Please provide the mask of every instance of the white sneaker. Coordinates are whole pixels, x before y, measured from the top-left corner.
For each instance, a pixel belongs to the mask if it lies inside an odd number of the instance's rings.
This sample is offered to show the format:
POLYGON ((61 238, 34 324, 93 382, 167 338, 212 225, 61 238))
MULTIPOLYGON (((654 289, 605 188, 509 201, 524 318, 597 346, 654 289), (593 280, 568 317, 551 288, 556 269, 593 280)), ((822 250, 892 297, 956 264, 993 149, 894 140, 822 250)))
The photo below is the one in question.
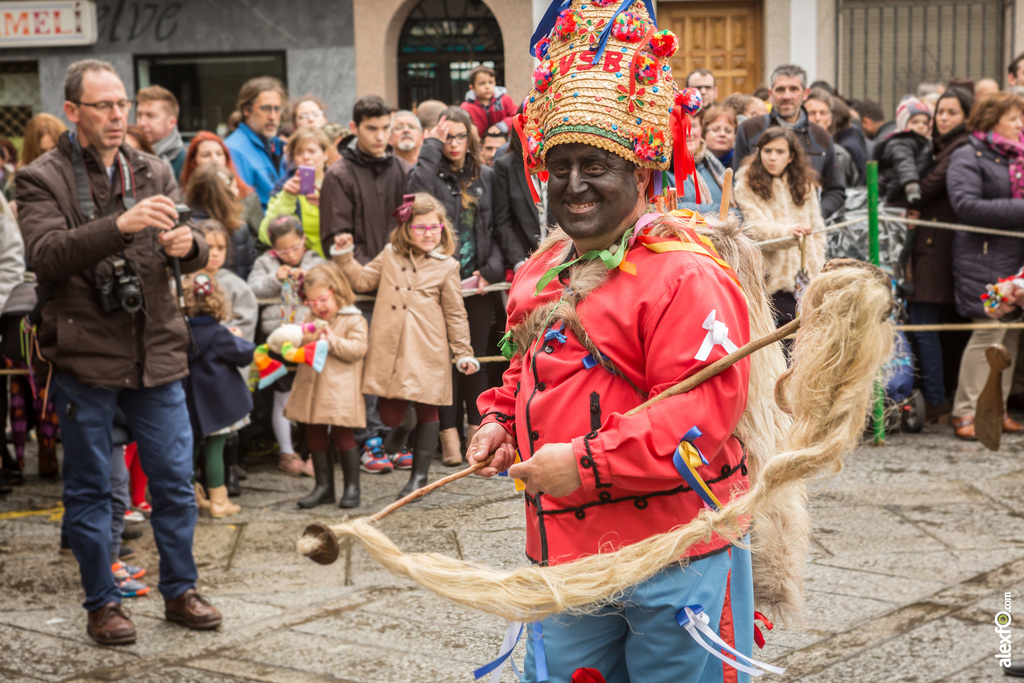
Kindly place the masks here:
POLYGON ((125 522, 136 523, 144 522, 146 518, 142 513, 136 510, 126 510, 125 515, 125 522))

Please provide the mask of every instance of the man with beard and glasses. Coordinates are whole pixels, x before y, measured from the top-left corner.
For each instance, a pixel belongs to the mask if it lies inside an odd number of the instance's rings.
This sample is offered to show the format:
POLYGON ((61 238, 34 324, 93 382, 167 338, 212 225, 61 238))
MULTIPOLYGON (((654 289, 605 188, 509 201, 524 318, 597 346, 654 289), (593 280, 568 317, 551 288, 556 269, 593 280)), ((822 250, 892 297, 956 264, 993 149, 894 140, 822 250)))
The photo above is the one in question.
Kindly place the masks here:
POLYGON ((390 143, 394 150, 396 156, 414 166, 418 159, 424 136, 422 126, 418 117, 413 112, 406 110, 400 110, 392 117, 392 133, 390 143))
MULTIPOLYGON (((516 272, 508 302, 508 331, 501 347, 511 362, 501 386, 482 394, 478 403, 483 422, 467 453, 471 465, 495 457, 479 474, 492 477, 503 471, 525 484, 526 556, 536 564, 550 566, 621 549, 690 522, 707 507, 724 505, 749 489, 744 448, 734 434, 747 402, 749 361, 743 360, 687 393, 670 397, 630 417, 627 412, 750 340, 747 301, 734 273, 683 219, 648 212, 648 192, 659 188, 673 156, 685 160, 687 140, 672 138, 671 120, 700 110, 699 92, 676 90, 668 61, 678 43, 670 31, 657 32, 647 3, 636 3, 616 22, 618 4, 575 0, 534 35, 542 37, 532 51, 540 60, 522 116, 525 166, 532 173, 547 171, 548 208, 558 226, 516 272), (620 26, 593 41, 580 40, 572 26, 620 26)), ((753 635, 753 592, 749 550, 715 534, 686 550, 683 563, 673 563, 592 612, 559 614, 529 626, 524 681, 642 681, 646 683, 735 680, 736 672, 715 657, 711 647, 681 629, 676 615, 699 604, 724 642, 749 657, 753 635)))

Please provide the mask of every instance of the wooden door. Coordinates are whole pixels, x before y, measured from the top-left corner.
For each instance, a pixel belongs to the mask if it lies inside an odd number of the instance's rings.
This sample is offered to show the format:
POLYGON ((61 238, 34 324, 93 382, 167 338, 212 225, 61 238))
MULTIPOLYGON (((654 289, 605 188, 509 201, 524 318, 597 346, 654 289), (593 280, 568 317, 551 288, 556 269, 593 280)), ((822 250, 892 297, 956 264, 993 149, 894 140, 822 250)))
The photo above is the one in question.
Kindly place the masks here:
POLYGON ((708 69, 715 75, 719 101, 736 92, 751 94, 762 83, 762 2, 670 2, 663 0, 658 3, 657 16, 659 28, 672 30, 680 39, 680 48, 670 61, 677 84, 683 88, 686 75, 694 69, 708 69))

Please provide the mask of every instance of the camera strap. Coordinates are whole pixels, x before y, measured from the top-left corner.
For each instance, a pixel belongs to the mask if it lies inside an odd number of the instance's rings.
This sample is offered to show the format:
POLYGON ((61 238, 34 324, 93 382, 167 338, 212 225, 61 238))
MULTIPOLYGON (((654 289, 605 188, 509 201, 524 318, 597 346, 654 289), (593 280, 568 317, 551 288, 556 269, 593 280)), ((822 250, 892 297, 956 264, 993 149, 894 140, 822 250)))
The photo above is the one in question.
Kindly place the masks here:
MULTIPOLYGON (((81 146, 77 136, 73 134, 71 155, 72 159, 72 166, 75 178, 77 199, 80 211, 87 221, 91 221, 99 217, 90 184, 81 146)), ((118 149, 117 156, 117 167, 121 181, 121 192, 122 204, 125 210, 129 210, 136 204, 134 175, 125 155, 118 149)), ((115 201, 103 212, 103 216, 109 215, 118 209, 115 201)))

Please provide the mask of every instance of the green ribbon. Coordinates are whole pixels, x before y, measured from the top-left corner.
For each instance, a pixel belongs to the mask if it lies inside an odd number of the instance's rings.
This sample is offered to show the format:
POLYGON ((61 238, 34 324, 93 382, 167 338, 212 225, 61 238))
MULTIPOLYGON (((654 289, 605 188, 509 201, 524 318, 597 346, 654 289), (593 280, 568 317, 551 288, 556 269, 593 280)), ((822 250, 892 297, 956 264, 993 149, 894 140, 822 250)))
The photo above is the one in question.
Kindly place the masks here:
POLYGON ((499 341, 498 346, 502 355, 506 358, 504 359, 511 361, 514 356, 518 351, 518 347, 514 339, 511 331, 506 331, 506 332, 499 341))
POLYGON ((563 271, 581 261, 599 258, 609 270, 616 268, 621 264, 627 251, 626 244, 632 236, 635 226, 625 231, 622 236, 618 248, 613 255, 608 249, 598 250, 592 250, 566 263, 550 268, 540 279, 536 287, 534 296, 539 295, 547 285, 563 271))

